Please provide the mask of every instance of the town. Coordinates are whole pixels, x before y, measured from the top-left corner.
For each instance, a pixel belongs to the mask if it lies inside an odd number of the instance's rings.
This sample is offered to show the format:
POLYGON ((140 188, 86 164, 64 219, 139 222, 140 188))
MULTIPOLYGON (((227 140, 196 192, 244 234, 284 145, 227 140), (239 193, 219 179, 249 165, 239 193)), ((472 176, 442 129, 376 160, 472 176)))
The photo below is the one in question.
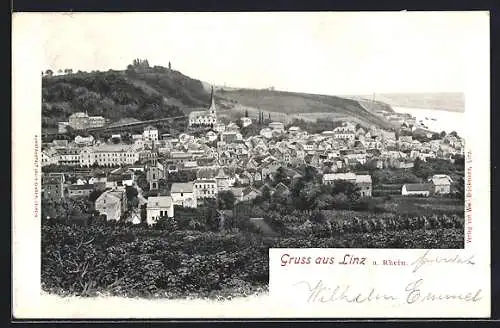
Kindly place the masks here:
MULTIPOLYGON (((187 131, 174 135, 160 132, 153 124, 144 128, 142 134, 115 133, 107 140, 96 138, 89 133, 78 135, 72 140, 56 140, 42 144, 42 197, 46 202, 64 199, 93 199, 94 209, 108 220, 126 220, 138 225, 145 220, 151 226, 163 217, 175 217, 174 207, 195 208, 204 203, 219 208, 220 198, 229 195, 232 205, 253 200, 267 193, 284 197, 290 194, 295 182, 309 172, 313 172, 317 184, 334 185, 341 180, 354 184, 362 198, 372 197, 379 188, 374 183, 372 174, 378 170, 391 169, 410 171, 418 164, 437 159, 453 162, 464 155, 464 140, 455 134, 432 133, 419 126, 410 115, 399 116, 401 127, 396 131, 385 130, 374 126, 366 127, 347 121, 340 122, 333 130, 310 133, 298 126, 259 119, 260 129, 253 135, 245 135, 241 132, 258 123, 245 115, 235 122, 224 123, 218 116, 212 87, 211 100, 205 111, 194 111, 189 114, 187 131), (189 133, 202 129, 203 133, 189 133)), ((453 178, 436 170, 417 183, 403 183, 395 194, 425 196, 451 194, 453 178)), ((77 133, 86 129, 103 126, 106 119, 78 112, 59 124, 60 133, 69 125, 77 133)))

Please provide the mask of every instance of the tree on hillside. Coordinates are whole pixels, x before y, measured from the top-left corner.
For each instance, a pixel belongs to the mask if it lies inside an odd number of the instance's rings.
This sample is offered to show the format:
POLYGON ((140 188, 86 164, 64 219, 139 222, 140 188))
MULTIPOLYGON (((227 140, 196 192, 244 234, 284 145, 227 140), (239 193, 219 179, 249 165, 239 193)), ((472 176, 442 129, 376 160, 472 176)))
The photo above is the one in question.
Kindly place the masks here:
POLYGON ((249 118, 248 117, 248 110, 245 110, 245 117, 249 118))
POLYGON ((457 185, 457 189, 456 193, 457 197, 458 198, 463 201, 464 201, 465 193, 465 180, 463 176, 461 176, 458 180, 457 185))
POLYGON ((312 181, 316 178, 317 174, 317 171, 315 167, 309 165, 305 167, 304 172, 304 180, 308 182, 312 181))
POLYGON ((45 75, 51 77, 53 76, 53 71, 49 69, 45 71, 45 75))
POLYGON ((274 178, 275 184, 276 185, 280 183, 280 182, 286 184, 287 184, 288 180, 288 178, 285 171, 283 167, 279 167, 276 172, 275 179, 274 178))
POLYGON ((126 196, 128 201, 130 201, 137 197, 138 196, 138 192, 137 189, 131 186, 126 186, 126 196))
POLYGON ((218 200, 219 208, 222 209, 233 209, 235 201, 236 201, 234 194, 230 191, 222 191, 218 193, 218 200))
POLYGON ((336 180, 332 188, 332 195, 342 194, 346 196, 350 201, 357 201, 360 197, 360 190, 358 186, 353 183, 349 181, 341 180, 337 181, 336 180))

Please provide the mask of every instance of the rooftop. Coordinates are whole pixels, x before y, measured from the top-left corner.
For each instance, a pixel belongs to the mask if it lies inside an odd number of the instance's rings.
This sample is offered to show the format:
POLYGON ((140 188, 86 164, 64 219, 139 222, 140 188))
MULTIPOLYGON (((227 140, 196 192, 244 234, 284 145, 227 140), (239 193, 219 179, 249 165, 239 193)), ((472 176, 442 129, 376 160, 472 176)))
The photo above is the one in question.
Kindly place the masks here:
POLYGON ((173 183, 171 187, 171 193, 190 193, 194 192, 194 186, 193 182, 186 182, 182 183, 173 183))
POLYGON ((407 191, 430 191, 432 187, 430 184, 406 184, 402 186, 405 187, 407 191))
POLYGON ((170 207, 172 204, 172 197, 170 196, 149 196, 147 200, 147 208, 158 207, 170 207))

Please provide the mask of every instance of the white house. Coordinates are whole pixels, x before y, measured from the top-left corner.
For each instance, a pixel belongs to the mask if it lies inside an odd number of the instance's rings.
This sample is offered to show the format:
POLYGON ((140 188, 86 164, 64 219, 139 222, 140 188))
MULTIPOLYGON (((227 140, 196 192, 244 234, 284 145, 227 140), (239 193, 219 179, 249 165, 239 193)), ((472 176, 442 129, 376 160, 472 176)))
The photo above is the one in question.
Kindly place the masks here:
POLYGON ((184 183, 173 183, 171 187, 171 195, 174 205, 180 205, 178 206, 197 208, 197 200, 194 188, 194 182, 186 182, 184 183))
POLYGON ((82 146, 88 146, 92 145, 94 141, 94 137, 90 135, 86 137, 80 136, 79 135, 75 137, 74 141, 77 145, 82 146))
POLYGON ((194 185, 196 197, 197 199, 212 198, 216 198, 217 196, 218 190, 217 181, 214 179, 199 179, 195 181, 194 180, 194 185))
POLYGON ((435 194, 449 194, 451 190, 451 186, 452 180, 448 175, 440 174, 436 175, 434 175, 431 180, 434 187, 434 190, 433 190, 435 194))
POLYGON ((284 124, 281 122, 270 122, 268 126, 274 131, 280 132, 284 132, 284 124))
POLYGON ((209 142, 212 142, 217 140, 218 138, 217 134, 213 131, 208 131, 206 134, 206 136, 209 142))
POLYGON ((429 196, 432 186, 428 184, 404 184, 402 188, 402 196, 418 195, 425 196, 429 196))
POLYGON ((147 224, 150 225, 155 224, 160 218, 165 216, 170 218, 174 217, 174 204, 171 196, 160 196, 156 197, 150 196, 147 201, 147 224))
POLYGON ((269 128, 265 128, 261 129, 259 134, 264 137, 269 139, 272 138, 272 130, 269 128))
POLYGON ((113 220, 117 221, 120 220, 121 215, 124 211, 126 207, 127 199, 124 191, 108 190, 103 193, 99 196, 95 202, 95 209, 102 214, 106 215, 106 220, 113 220))
POLYGON ((143 139, 146 141, 157 141, 158 139, 158 129, 152 126, 148 126, 144 129, 143 134, 143 139))
POLYGON ((243 128, 244 127, 248 126, 252 124, 252 120, 250 118, 246 117, 242 117, 241 120, 243 128))

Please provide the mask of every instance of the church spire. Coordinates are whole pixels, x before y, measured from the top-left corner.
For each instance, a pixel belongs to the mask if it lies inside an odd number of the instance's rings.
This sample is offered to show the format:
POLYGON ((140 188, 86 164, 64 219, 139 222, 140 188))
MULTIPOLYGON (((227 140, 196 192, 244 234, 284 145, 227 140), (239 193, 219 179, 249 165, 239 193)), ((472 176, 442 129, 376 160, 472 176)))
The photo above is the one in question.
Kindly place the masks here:
POLYGON ((215 102, 214 97, 214 90, 212 85, 211 90, 211 104, 209 110, 211 114, 215 114, 216 112, 215 102))

